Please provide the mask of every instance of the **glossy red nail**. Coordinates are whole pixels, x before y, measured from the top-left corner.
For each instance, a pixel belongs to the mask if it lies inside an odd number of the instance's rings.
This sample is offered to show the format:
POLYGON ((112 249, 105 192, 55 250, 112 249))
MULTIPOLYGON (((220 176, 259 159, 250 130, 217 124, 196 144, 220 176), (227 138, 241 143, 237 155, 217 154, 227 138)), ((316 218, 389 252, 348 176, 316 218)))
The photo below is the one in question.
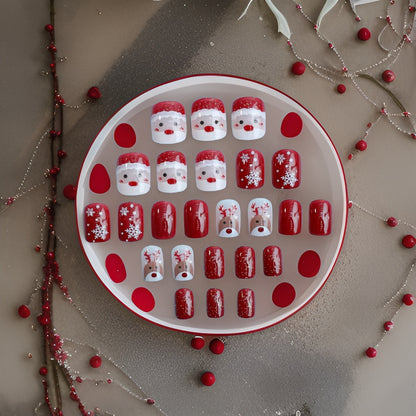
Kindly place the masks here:
POLYGON ((199 238, 203 237, 207 235, 209 230, 209 217, 208 206, 204 201, 200 200, 190 200, 185 203, 184 210, 184 229, 186 237, 195 238, 199 238))
POLYGON ((127 242, 138 241, 143 238, 143 209, 141 205, 137 203, 131 202, 127 202, 119 205, 118 216, 118 224, 119 240, 127 242))
POLYGON ((264 183, 264 158, 261 152, 254 149, 246 149, 239 152, 236 159, 236 176, 237 186, 244 189, 256 189, 262 187, 264 183))
POLYGON ((224 277, 224 253, 222 248, 215 246, 210 246, 205 249, 204 254, 204 262, 205 276, 209 279, 218 279, 224 277))
POLYGON ((295 235, 301 233, 301 212, 302 214, 301 206, 299 202, 295 200, 285 200, 280 204, 279 221, 279 233, 286 235, 295 235))
POLYGON ((188 319, 194 317, 194 303, 193 294, 191 290, 186 288, 180 288, 175 293, 175 303, 176 315, 178 319, 188 319))
POLYGON ((255 303, 254 292, 252 289, 244 288, 239 291, 237 298, 238 312, 238 316, 242 318, 250 318, 254 316, 255 312, 255 303))
POLYGON ((151 214, 151 220, 152 236, 157 239, 169 239, 174 237, 176 232, 176 211, 175 207, 172 203, 165 201, 160 201, 155 203, 152 207, 151 214))
POLYGON ((265 276, 279 276, 282 272, 282 262, 281 251, 279 247, 271 245, 264 248, 263 253, 263 271, 265 276))
POLYGON ((213 318, 221 318, 224 314, 224 298, 223 293, 220 289, 212 288, 207 291, 207 313, 208 317, 213 318))
POLYGON ((100 203, 94 203, 86 206, 84 211, 85 215, 85 237, 87 241, 95 243, 108 241, 110 238, 110 218, 109 211, 108 207, 104 204, 100 203))
POLYGON ((301 169, 300 156, 296 151, 288 149, 284 149, 274 153, 272 160, 272 183, 275 188, 282 189, 291 189, 299 187, 301 179, 301 169))
POLYGON ((235 252, 235 273, 238 278, 244 279, 253 278, 255 275, 255 252, 253 248, 246 246, 242 246, 237 248, 235 252))
POLYGON ((315 200, 311 202, 309 212, 309 230, 311 234, 320 236, 329 235, 331 232, 332 220, 331 222, 332 212, 331 205, 328 201, 324 200, 315 200))

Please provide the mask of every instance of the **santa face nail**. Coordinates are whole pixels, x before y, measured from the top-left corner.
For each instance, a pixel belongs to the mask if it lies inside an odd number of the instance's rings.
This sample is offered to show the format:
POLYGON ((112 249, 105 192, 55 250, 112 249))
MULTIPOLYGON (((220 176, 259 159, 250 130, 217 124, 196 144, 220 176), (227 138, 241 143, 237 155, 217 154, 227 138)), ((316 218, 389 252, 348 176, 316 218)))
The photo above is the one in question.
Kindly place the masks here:
POLYGON ((246 149, 239 152, 236 159, 236 179, 238 187, 244 189, 256 189, 262 187, 264 183, 264 158, 261 152, 254 149, 246 149))
POLYGON ((286 235, 295 235, 301 233, 301 221, 302 213, 301 206, 299 202, 295 200, 285 200, 280 204, 279 217, 279 233, 286 235))
POLYGON ((85 215, 85 235, 86 241, 94 243, 103 242, 110 240, 110 218, 109 211, 108 207, 104 204, 100 203, 94 203, 86 206, 84 211, 85 215))
POLYGON ((207 235, 209 230, 209 219, 208 206, 204 201, 200 200, 190 200, 185 203, 184 210, 184 229, 186 237, 195 238, 199 238, 203 237, 207 235))
POLYGON ((120 205, 118 211, 118 227, 119 239, 122 241, 129 242, 138 241, 143 238, 143 209, 141 205, 137 203, 131 202, 127 202, 120 205))
POLYGON ((171 203, 166 201, 160 201, 155 203, 152 207, 151 214, 151 224, 152 234, 153 238, 160 239, 169 239, 174 237, 176 232, 176 210, 175 206, 171 203))
POLYGON ((237 248, 235 252, 235 273, 238 278, 243 279, 253 278, 255 275, 255 252, 253 248, 246 246, 242 246, 237 248))
POLYGON ((153 282, 162 280, 164 276, 164 268, 163 253, 161 248, 154 245, 150 245, 143 248, 141 252, 141 262, 145 281, 153 282))
POLYGON ((148 157, 141 153, 129 153, 119 156, 117 162, 116 174, 117 182, 117 189, 121 194, 130 196, 146 194, 150 189, 150 166, 148 157))
POLYGON ((207 292, 207 314, 209 318, 221 318, 224 314, 224 298, 222 290, 215 288, 210 288, 207 292))
POLYGON ((239 291, 237 296, 237 300, 238 316, 242 318, 252 318, 255 313, 255 303, 254 292, 252 289, 244 288, 239 291))
POLYGON ((160 154, 157 159, 157 184, 159 192, 172 193, 181 192, 185 190, 187 186, 187 168, 185 156, 181 152, 173 151, 167 151, 160 154))
POLYGON ((240 228, 241 214, 239 203, 237 201, 230 199, 226 199, 218 202, 216 206, 216 216, 217 232, 218 236, 228 238, 234 237, 238 236, 240 232, 240 228))
POLYGON ((197 154, 195 162, 195 167, 196 185, 199 190, 204 191, 215 191, 224 189, 226 186, 226 166, 224 156, 220 151, 212 150, 205 150, 197 154))
POLYGON ((205 249, 204 254, 204 264, 205 276, 209 279, 218 279, 223 277, 225 268, 224 265, 224 253, 222 248, 215 246, 210 246, 205 249))
POLYGON ((175 293, 175 305, 176 315, 178 319, 191 319, 194 315, 194 301, 193 294, 191 290, 186 288, 180 288, 175 293))
POLYGON ((231 116, 233 136, 237 139, 242 140, 252 140, 259 139, 265 135, 266 127, 266 116, 264 104, 261 99, 254 97, 241 97, 234 101, 232 108, 232 112, 231 116))
POLYGON ((152 140, 157 143, 162 144, 170 144, 182 142, 186 137, 187 130, 185 110, 183 105, 181 103, 173 101, 164 101, 158 103, 153 106, 152 111, 151 122, 152 140))
POLYGON ((259 237, 266 236, 270 235, 272 230, 272 206, 271 202, 267 199, 263 198, 255 198, 250 201, 248 207, 248 224, 250 235, 259 237))
POLYGON ((265 276, 279 276, 282 272, 282 268, 281 251, 279 247, 270 245, 264 248, 263 253, 263 271, 265 276))
POLYGON ((301 171, 300 156, 296 151, 288 149, 284 149, 274 153, 272 160, 272 183, 275 188, 282 189, 291 189, 299 187, 301 179, 301 171))
POLYGON ((193 102, 191 119, 192 133, 193 138, 200 141, 210 141, 222 139, 226 136, 226 116, 223 102, 221 100, 214 98, 202 98, 193 102))
POLYGON ((176 245, 172 250, 171 255, 172 259, 173 275, 176 281, 187 281, 193 279, 194 271, 194 256, 193 251, 191 247, 186 245, 176 245))
POLYGON ((332 212, 331 205, 328 201, 324 200, 315 200, 310 203, 309 216, 309 232, 314 235, 324 236, 331 234, 332 222, 332 212))

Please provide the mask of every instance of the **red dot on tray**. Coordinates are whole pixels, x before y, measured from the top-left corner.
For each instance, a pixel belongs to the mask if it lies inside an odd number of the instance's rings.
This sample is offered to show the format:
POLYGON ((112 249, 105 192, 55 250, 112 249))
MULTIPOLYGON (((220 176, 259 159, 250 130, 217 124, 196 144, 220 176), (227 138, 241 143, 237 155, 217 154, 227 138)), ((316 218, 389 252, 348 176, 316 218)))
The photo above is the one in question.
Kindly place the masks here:
POLYGON ((312 250, 308 250, 303 253, 300 258, 298 264, 298 270, 301 275, 308 278, 313 277, 319 272, 321 264, 320 256, 316 252, 312 250))
POLYGON ((116 253, 112 253, 107 256, 105 262, 105 266, 110 277, 112 281, 116 283, 120 283, 124 281, 126 277, 126 270, 123 262, 121 258, 116 253))
POLYGON ((303 123, 302 119, 298 114, 294 112, 289 112, 284 118, 281 125, 281 131, 282 135, 288 138, 292 138, 299 135, 302 131, 303 123))
POLYGON ((93 168, 90 175, 89 184, 90 190, 95 193, 101 194, 105 193, 110 189, 111 183, 109 175, 105 167, 101 164, 96 164, 93 168))
POLYGON ((155 301, 153 296, 151 292, 147 289, 143 287, 138 287, 133 291, 132 296, 132 302, 141 310, 145 312, 149 312, 153 309, 155 305, 155 301))
POLYGON ((130 124, 125 123, 121 123, 123 124, 118 125, 115 130, 114 133, 114 139, 117 144, 121 147, 125 148, 129 148, 133 146, 136 142, 136 136, 135 132, 133 128, 130 124))
POLYGON ((275 305, 279 307, 286 307, 290 305, 294 300, 296 296, 296 292, 294 287, 288 282, 283 282, 276 286, 272 294, 272 300, 275 305))

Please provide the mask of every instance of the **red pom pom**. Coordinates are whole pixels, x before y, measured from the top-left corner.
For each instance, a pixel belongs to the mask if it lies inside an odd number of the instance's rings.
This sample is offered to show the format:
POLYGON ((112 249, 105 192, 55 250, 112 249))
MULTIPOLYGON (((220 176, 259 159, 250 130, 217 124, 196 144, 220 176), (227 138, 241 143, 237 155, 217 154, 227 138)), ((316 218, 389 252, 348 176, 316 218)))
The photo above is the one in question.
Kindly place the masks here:
POLYGON ((411 248, 415 246, 416 244, 416 239, 412 234, 411 236, 410 234, 403 237, 402 242, 403 246, 407 248, 411 248))
POLYGON ((63 194, 67 199, 71 200, 75 200, 76 196, 77 189, 76 186, 72 185, 73 184, 69 184, 65 186, 63 190, 63 194))
POLYGON ((366 150, 367 148, 367 142, 364 140, 359 140, 356 144, 355 146, 357 150, 362 151, 366 150))
POLYGON ((44 29, 48 32, 50 32, 50 33, 54 31, 54 26, 50 24, 46 24, 48 25, 45 25, 44 29))
POLYGON ((30 316, 31 312, 29 308, 25 305, 21 305, 20 307, 19 305, 18 312, 19 316, 23 318, 28 318, 30 316))
POLYGON ((345 85, 341 84, 340 83, 337 87, 337 92, 341 94, 345 93, 346 92, 346 88, 345 85))
POLYGON ((47 376, 46 375, 48 371, 46 367, 44 366, 39 369, 39 374, 43 376, 47 376))
POLYGON ((295 75, 302 75, 305 71, 306 67, 305 66, 302 62, 298 61, 299 62, 295 62, 292 66, 292 73, 295 75))
POLYGON ((94 86, 95 87, 92 87, 88 90, 87 95, 88 98, 96 100, 100 98, 101 97, 101 93, 99 89, 98 88, 94 86))
POLYGON ((215 354, 222 354, 224 350, 224 344, 221 340, 216 338, 211 341, 209 347, 210 351, 214 353, 215 354))
POLYGON ((387 224, 391 227, 396 227, 398 225, 398 221, 397 219, 393 217, 389 217, 386 222, 387 222, 387 224))
POLYGON ((199 350, 203 348, 205 344, 205 341, 203 337, 199 336, 194 336, 191 341, 191 344, 192 348, 199 350))
POLYGON ((384 324, 384 328, 386 331, 390 331, 393 327, 393 325, 394 325, 392 321, 386 321, 384 324))
POLYGON ((411 294, 408 293, 403 296, 402 301, 406 306, 410 306, 413 305, 414 301, 414 298, 412 294, 411 294))
POLYGON ((205 372, 201 377, 201 382, 206 386, 212 386, 215 382, 215 375, 211 372, 205 372))
POLYGON ((385 70, 382 74, 382 78, 385 82, 389 83, 394 81, 395 79, 395 73, 391 70, 385 70))
POLYGON ((366 41, 370 39, 371 38, 371 34, 370 30, 364 27, 359 30, 357 34, 358 39, 363 40, 361 41, 366 41))
POLYGON ((149 398, 146 400, 147 404, 152 405, 156 402, 152 399, 150 398, 149 398))
POLYGON ((92 357, 91 356, 89 363, 91 367, 95 368, 99 368, 101 365, 102 364, 102 360, 100 356, 96 355, 92 357))
POLYGON ((371 358, 375 358, 377 354, 377 350, 375 348, 371 347, 369 347, 366 351, 366 353, 367 357, 371 358))

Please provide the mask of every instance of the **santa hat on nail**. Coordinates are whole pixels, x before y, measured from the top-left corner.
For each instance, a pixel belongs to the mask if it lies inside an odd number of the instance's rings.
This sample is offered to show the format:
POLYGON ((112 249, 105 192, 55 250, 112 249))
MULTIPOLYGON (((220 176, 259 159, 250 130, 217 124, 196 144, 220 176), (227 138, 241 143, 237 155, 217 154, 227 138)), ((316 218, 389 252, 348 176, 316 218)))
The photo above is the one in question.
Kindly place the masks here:
POLYGON ((265 111, 265 107, 263 101, 256 97, 242 97, 237 99, 233 102, 232 111, 233 113, 238 111, 239 115, 249 114, 254 115, 252 114, 264 115, 265 111))
POLYGON ((225 163, 224 155, 219 151, 215 150, 206 150, 199 152, 196 157, 195 163, 199 165, 200 164, 206 166, 213 165, 217 165, 220 163, 225 163))
POLYGON ((173 115, 172 114, 178 115, 185 116, 185 111, 184 107, 181 103, 174 101, 165 101, 157 103, 153 106, 152 111, 152 117, 157 116, 173 115))
POLYGON ((223 103, 220 99, 212 98, 202 98, 195 101, 192 105, 192 114, 199 115, 197 116, 212 115, 213 113, 217 113, 219 115, 225 116, 225 108, 223 103))
POLYGON ((141 153, 131 152, 133 153, 128 153, 120 155, 117 161, 117 170, 122 169, 129 168, 130 166, 127 165, 132 165, 131 167, 133 168, 137 168, 150 169, 150 165, 149 160, 147 156, 141 153))
POLYGON ((158 165, 162 165, 164 167, 178 167, 182 165, 186 166, 186 160, 184 154, 180 152, 176 151, 167 151, 160 154, 157 159, 157 163, 158 165))

